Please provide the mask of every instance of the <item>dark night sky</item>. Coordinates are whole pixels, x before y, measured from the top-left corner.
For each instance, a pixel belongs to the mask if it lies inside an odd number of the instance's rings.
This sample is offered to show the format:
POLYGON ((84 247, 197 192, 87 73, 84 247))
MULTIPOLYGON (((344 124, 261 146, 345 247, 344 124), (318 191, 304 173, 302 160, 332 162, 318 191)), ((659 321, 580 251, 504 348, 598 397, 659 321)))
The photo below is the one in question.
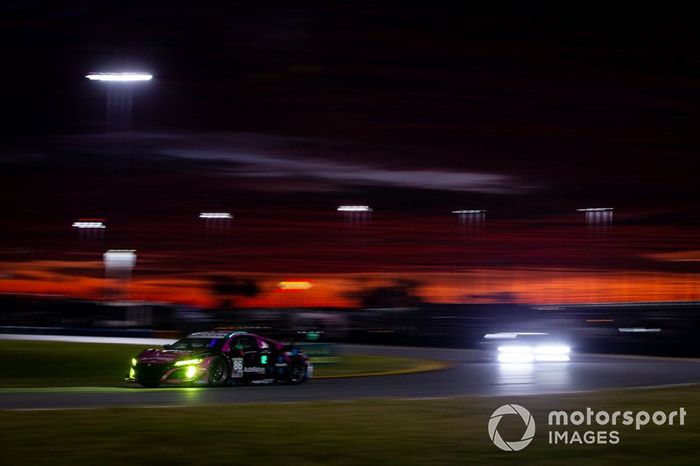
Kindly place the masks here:
MULTIPOLYGON (((2 291, 57 289, 19 285, 20 270, 49 271, 39 260, 100 260, 94 249, 133 245, 144 259, 143 274, 227 271, 266 274, 399 273, 521 268, 536 270, 603 268, 620 272, 694 272, 697 262, 698 192, 697 187, 700 98, 698 32, 694 16, 680 9, 617 10, 565 6, 492 4, 451 7, 430 2, 417 7, 401 3, 376 5, 371 2, 288 2, 8 1, 0 7, 0 37, 3 53, 4 122, 0 161, 4 199, 0 257, 9 279, 2 291), (156 79, 134 90, 133 118, 128 135, 110 133, 106 127, 106 87, 82 78, 87 72, 124 68, 151 71, 156 79), (591 261, 574 208, 591 205, 616 207, 616 237, 591 261), (467 253, 449 210, 468 207, 488 208, 489 227, 478 253, 467 253), (188 223, 201 210, 233 210, 237 226, 226 244, 197 241, 202 225, 188 223), (369 232, 335 235, 342 224, 332 210, 340 203, 370 203, 375 209, 369 232), (108 236, 98 245, 77 242, 65 225, 86 214, 109 218, 108 236), (352 260, 336 252, 346 248, 351 235, 352 260)), ((679 278, 667 277, 672 290, 679 278)))

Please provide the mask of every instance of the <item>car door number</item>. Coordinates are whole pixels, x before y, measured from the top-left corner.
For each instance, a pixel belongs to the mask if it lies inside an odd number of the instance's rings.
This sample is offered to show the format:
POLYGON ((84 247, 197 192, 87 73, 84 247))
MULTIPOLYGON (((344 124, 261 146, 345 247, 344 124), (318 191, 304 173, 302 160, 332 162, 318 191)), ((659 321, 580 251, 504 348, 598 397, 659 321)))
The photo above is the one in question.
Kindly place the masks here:
POLYGON ((239 378, 243 377, 244 373, 243 364, 243 358, 232 358, 232 377, 235 378, 239 378))

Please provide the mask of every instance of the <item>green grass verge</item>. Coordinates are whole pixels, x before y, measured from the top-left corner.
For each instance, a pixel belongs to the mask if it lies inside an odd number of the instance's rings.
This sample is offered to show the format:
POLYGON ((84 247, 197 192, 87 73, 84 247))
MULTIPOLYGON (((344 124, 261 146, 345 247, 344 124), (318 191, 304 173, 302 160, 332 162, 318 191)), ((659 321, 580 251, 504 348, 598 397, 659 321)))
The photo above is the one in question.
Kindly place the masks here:
POLYGON ((381 374, 385 375, 427 371, 441 369, 450 365, 442 362, 395 357, 349 355, 351 356, 343 356, 341 364, 325 365, 314 365, 314 378, 354 377, 381 374))
POLYGON ((253 465, 266 464, 302 465, 432 465, 509 464, 567 465, 616 464, 633 461, 635 465, 697 465, 700 441, 700 391, 697 387, 667 389, 639 390, 573 395, 497 398, 468 397, 440 400, 366 400, 340 403, 316 402, 293 404, 258 404, 181 408, 142 408, 28 412, 0 411, 0 423, 6 427, 0 437, 0 447, 5 464, 167 464, 174 465, 207 464, 253 465), (621 441, 618 445, 554 446, 547 444, 546 412, 555 409, 584 410, 589 406, 597 410, 673 410, 683 406, 688 410, 685 427, 648 426, 637 432, 633 427, 619 427, 621 441), (519 403, 531 411, 538 423, 537 435, 531 445, 521 452, 501 452, 489 442, 486 424, 495 407, 510 402, 519 403))
MULTIPOLYGON (((129 345, 21 341, 0 341, 0 361, 2 361, 0 383, 1 388, 27 387, 102 386, 112 386, 119 385, 128 371, 129 361, 145 346, 129 345)), ((430 362, 396 357, 362 356, 348 355, 342 357, 342 362, 330 365, 316 365, 314 375, 318 377, 336 377, 377 374, 386 372, 397 373, 409 371, 436 369, 430 362)))

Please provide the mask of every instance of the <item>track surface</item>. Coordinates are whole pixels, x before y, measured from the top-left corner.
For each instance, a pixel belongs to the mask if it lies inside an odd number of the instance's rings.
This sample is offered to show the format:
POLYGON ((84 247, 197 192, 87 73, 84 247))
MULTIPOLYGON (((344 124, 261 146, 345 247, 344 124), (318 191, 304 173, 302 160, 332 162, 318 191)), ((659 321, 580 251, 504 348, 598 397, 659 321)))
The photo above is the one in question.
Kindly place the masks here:
POLYGON ((354 354, 388 355, 450 361, 454 364, 451 368, 434 372, 405 375, 316 380, 297 386, 259 386, 219 388, 182 388, 170 387, 155 389, 122 386, 95 388, 0 390, 0 409, 49 409, 121 406, 181 406, 203 404, 257 402, 298 402, 314 400, 347 400, 361 398, 419 398, 461 395, 527 395, 690 383, 700 383, 700 360, 689 360, 616 356, 598 356, 578 355, 569 363, 549 363, 529 365, 497 364, 483 351, 341 345, 342 351, 354 354))

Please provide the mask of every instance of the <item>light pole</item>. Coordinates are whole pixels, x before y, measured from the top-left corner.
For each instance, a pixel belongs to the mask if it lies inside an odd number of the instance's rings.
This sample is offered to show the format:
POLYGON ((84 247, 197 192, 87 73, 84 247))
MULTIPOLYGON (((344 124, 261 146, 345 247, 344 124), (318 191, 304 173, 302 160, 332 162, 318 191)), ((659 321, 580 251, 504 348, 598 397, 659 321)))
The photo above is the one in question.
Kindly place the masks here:
POLYGON ((107 130, 120 130, 125 131, 130 128, 133 105, 133 86, 137 84, 152 81, 153 75, 149 73, 135 72, 100 72, 98 73, 91 73, 85 76, 88 80, 103 83, 106 87, 107 96, 106 123, 107 130))
POLYGON ((482 264, 478 257, 478 246, 484 230, 486 215, 486 210, 480 209, 461 209, 452 211, 457 217, 460 229, 460 243, 466 248, 465 257, 471 268, 476 268, 472 275, 471 286, 473 296, 479 296, 485 289, 485 284, 481 278, 481 272, 479 268, 482 264))
POLYGON ((127 287, 134 267, 136 262, 136 251, 131 249, 112 249, 107 251, 103 255, 103 259, 105 270, 105 275, 108 280, 115 281, 119 283, 114 291, 116 297, 127 296, 127 287))
POLYGON ((594 258, 593 271, 590 278, 593 284, 589 287, 589 293, 588 300, 592 302, 596 300, 600 295, 600 273, 603 263, 610 253, 607 247, 607 236, 613 224, 613 213, 614 209, 611 207, 591 207, 587 208, 579 208, 576 212, 583 212, 585 216, 585 221, 589 233, 588 244, 590 256, 594 258))
POLYGON ((461 210, 455 210, 451 212, 457 215, 460 226, 468 228, 470 230, 475 230, 480 229, 484 226, 486 215, 486 210, 476 209, 465 209, 461 210))
POLYGON ((579 212, 583 212, 585 215, 585 221, 591 231, 597 233, 604 233, 612 226, 614 209, 610 207, 596 207, 594 208, 581 208, 576 210, 579 212))
POLYGON ((204 220, 206 232, 209 235, 216 235, 221 234, 228 235, 230 231, 230 222, 234 218, 232 214, 228 212, 201 212, 198 217, 204 220))
POLYGON ((71 227, 78 231, 81 239, 93 239, 102 238, 106 227, 104 218, 80 218, 72 223, 71 227))
POLYGON ((344 219, 351 227, 362 226, 371 220, 371 214, 373 210, 369 205, 341 205, 337 207, 336 211, 342 214, 344 219))

